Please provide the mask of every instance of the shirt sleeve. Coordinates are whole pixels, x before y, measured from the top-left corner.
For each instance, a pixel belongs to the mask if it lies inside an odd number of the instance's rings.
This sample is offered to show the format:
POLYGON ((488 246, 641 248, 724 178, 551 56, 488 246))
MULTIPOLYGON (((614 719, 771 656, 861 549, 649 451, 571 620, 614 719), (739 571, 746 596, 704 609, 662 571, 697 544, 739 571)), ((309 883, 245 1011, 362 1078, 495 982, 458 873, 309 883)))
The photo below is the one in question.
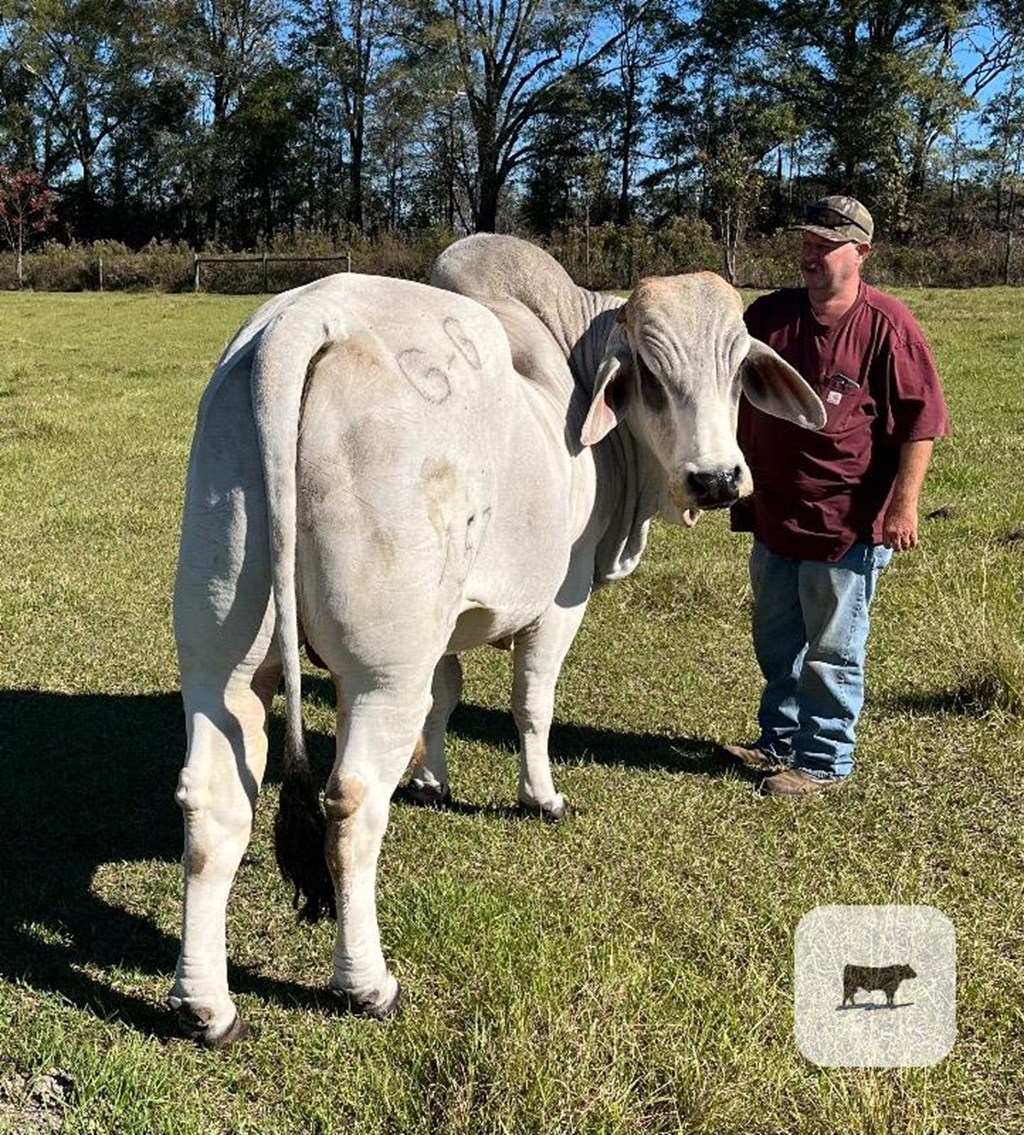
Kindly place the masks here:
POLYGON ((949 433, 948 412, 938 373, 930 350, 922 338, 910 338, 895 346, 890 355, 888 369, 888 395, 889 407, 887 431, 890 440, 895 444, 936 438, 949 433))

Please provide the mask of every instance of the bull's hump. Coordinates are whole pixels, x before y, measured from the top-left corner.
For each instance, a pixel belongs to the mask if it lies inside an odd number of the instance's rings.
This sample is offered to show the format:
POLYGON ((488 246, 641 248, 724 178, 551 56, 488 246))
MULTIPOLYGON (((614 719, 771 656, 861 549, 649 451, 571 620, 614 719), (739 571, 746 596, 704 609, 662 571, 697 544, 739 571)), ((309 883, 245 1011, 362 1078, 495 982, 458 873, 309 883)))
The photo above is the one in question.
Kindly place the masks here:
POLYGON ((561 264, 542 249, 518 238, 499 234, 477 234, 456 242, 440 255, 431 276, 432 285, 488 301, 516 300, 530 310, 547 329, 582 382, 592 377, 592 365, 601 357, 608 328, 599 318, 605 312, 620 306, 623 301, 578 287, 561 264), (590 344, 594 326, 600 322, 603 333, 598 343, 590 344))

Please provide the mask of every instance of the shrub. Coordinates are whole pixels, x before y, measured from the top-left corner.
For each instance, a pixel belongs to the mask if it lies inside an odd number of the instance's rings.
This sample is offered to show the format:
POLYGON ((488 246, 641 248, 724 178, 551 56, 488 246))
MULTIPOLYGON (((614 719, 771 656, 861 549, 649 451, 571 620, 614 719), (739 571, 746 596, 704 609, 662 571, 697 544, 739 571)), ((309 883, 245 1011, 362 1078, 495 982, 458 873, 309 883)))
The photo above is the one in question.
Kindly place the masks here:
MULTIPOLYGON (((192 253, 183 241, 176 244, 153 242, 136 252, 119 242, 104 241, 84 246, 75 242, 66 246, 50 240, 40 251, 25 258, 25 287, 36 290, 61 291, 97 290, 101 285, 108 290, 151 289, 163 291, 180 291, 191 279, 192 253)), ((16 286, 12 258, 3 256, 0 260, 0 286, 10 288, 16 286)))
MULTIPOLYGON (((641 276, 706 270, 723 272, 723 253, 706 222, 676 218, 658 228, 637 220, 624 227, 607 224, 557 235, 545 245, 578 283, 597 289, 631 288, 641 276)), ((137 252, 116 241, 64 245, 51 241, 24 259, 25 285, 31 289, 59 291, 93 290, 99 287, 101 259, 104 289, 188 290, 193 282, 193 253, 185 243, 151 242, 137 252)), ((976 287, 1003 283, 1006 234, 985 232, 963 240, 949 238, 911 245, 878 244, 866 270, 867 279, 882 286, 976 287)), ((279 237, 256 254, 303 257, 348 256, 353 271, 426 281, 434 258, 455 236, 444 227, 434 227, 411 237, 388 233, 373 237, 361 236, 340 245, 324 234, 302 233, 279 237)), ((761 289, 800 284, 795 258, 796 236, 784 231, 768 236, 750 236, 739 252, 738 273, 742 286, 761 289)), ((233 263, 202 265, 201 286, 203 291, 251 293, 265 289, 262 263, 241 258, 244 254, 209 246, 202 253, 237 258, 233 263)), ((269 262, 265 288, 275 293, 345 269, 347 261, 302 259, 293 263, 269 262)), ((0 289, 18 286, 14 253, 0 254, 0 289)), ((1024 251, 1014 266, 1011 283, 1024 284, 1024 251)))
MULTIPOLYGON (((439 251, 454 239, 454 235, 441 227, 424 231, 413 239, 390 234, 374 238, 360 237, 347 246, 335 247, 327 237, 314 234, 300 234, 293 238, 280 238, 265 250, 269 257, 266 267, 266 291, 279 292, 344 270, 424 281, 429 277, 430 268, 439 251), (277 257, 295 257, 293 261, 272 259, 277 257)), ((264 291, 264 267, 261 261, 252 259, 253 253, 234 253, 209 247, 202 254, 229 258, 227 263, 206 263, 201 266, 201 289, 206 292, 250 293, 264 291)))
POLYGON ((657 253, 651 264, 651 274, 665 275, 686 273, 705 270, 718 271, 723 259, 720 246, 715 242, 710 227, 705 222, 676 218, 654 233, 654 242, 657 253))
POLYGON ((596 289, 622 289, 632 287, 642 276, 675 274, 716 268, 722 259, 704 222, 675 218, 665 226, 654 228, 636 220, 625 227, 608 224, 591 227, 589 232, 577 228, 555 237, 547 248, 579 284, 596 289))
MULTIPOLYGON (((882 285, 963 287, 990 286, 1004 283, 1006 236, 1000 233, 983 232, 968 240, 944 238, 927 243, 907 245, 880 245, 872 261, 872 278, 882 285)), ((1011 284, 1024 284, 1024 267, 1018 262, 1015 272, 1011 273, 1011 284)))
POLYGON ((440 251, 455 239, 455 235, 443 227, 434 227, 419 234, 414 238, 402 238, 394 234, 385 234, 373 240, 364 240, 352 245, 353 270, 357 271, 423 281, 428 279, 433 262, 440 251))

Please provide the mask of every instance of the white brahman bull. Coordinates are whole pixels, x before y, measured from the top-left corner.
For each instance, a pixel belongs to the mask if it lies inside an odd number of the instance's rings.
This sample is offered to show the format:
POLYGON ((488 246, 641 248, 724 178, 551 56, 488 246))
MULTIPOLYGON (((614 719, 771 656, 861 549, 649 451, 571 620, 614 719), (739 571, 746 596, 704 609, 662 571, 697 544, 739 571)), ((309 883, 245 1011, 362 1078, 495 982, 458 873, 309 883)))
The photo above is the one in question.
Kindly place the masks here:
POLYGON ((822 405, 794 370, 745 331, 738 294, 712 274, 643 280, 628 303, 580 290, 546 253, 511 238, 477 237, 457 243, 440 258, 434 279, 447 287, 479 293, 487 304, 434 287, 392 279, 342 274, 286 293, 263 305, 228 346, 202 399, 189 467, 173 612, 189 745, 176 796, 185 820, 183 939, 170 1001, 186 1031, 208 1046, 223 1046, 245 1034, 227 985, 225 920, 228 892, 247 843, 267 752, 265 717, 283 670, 287 713, 284 777, 276 826, 279 865, 304 899, 307 918, 335 908, 338 920, 331 987, 352 1010, 383 1017, 395 1007, 399 988, 382 955, 375 908, 376 865, 393 793, 416 749, 415 786, 430 799, 446 795, 443 732, 461 688, 458 652, 481 643, 512 644, 514 664, 513 712, 522 740, 518 799, 528 810, 555 820, 566 808, 550 777, 547 747, 556 680, 594 587, 629 574, 641 556, 653 514, 679 520, 689 510, 727 505, 751 487, 733 429, 740 390, 765 410, 813 427, 824 423, 822 405), (336 760, 326 788, 324 820, 305 754, 301 719, 299 649, 304 639, 333 675, 339 703, 336 760))

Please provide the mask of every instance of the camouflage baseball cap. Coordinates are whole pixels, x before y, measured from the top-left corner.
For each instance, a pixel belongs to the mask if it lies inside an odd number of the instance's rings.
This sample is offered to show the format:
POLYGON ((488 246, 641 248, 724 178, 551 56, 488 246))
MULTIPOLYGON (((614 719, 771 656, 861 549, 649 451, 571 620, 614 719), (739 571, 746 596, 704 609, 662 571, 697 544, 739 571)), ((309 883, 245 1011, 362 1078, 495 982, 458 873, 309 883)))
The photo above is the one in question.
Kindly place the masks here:
POLYGON ((809 231, 828 240, 839 242, 871 243, 873 236, 873 220, 865 206, 851 196, 829 196, 803 208, 803 221, 790 228, 809 231))

